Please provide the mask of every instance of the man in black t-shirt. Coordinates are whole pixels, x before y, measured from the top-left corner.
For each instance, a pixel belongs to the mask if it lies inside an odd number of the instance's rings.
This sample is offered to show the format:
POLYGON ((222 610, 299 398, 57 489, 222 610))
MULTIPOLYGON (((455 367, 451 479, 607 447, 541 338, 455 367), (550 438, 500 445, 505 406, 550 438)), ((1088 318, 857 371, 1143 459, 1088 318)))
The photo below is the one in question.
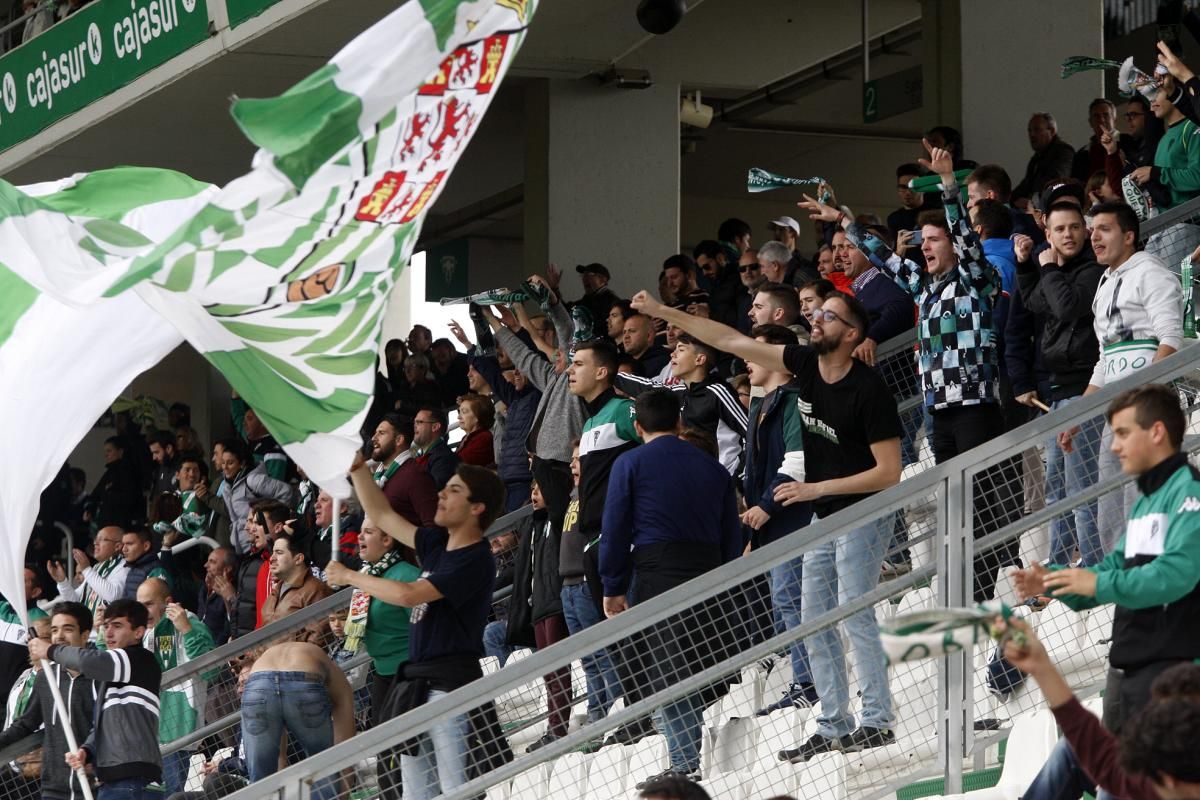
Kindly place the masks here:
MULTIPOLYGON (((831 293, 813 314, 811 345, 772 345, 744 336, 732 328, 664 307, 642 291, 630 301, 642 313, 658 317, 717 348, 770 370, 791 372, 798 397, 804 449, 804 478, 778 486, 774 499, 785 505, 811 501, 818 517, 825 517, 899 482, 901 425, 892 395, 878 373, 850 355, 866 336, 869 316, 859 301, 839 292, 831 293)), ((893 742, 895 721, 884 656, 871 606, 848 617, 843 623, 855 648, 863 701, 863 720, 857 730, 851 710, 844 654, 836 628, 827 629, 806 639, 815 687, 822 703, 816 733, 799 748, 781 751, 779 759, 797 763, 833 749, 850 752, 893 742)), ((806 622, 866 594, 877 586, 882 558, 891 535, 892 514, 866 521, 853 531, 804 553, 802 619, 806 622)))
MULTIPOLYGON (((483 655, 483 632, 490 611, 496 567, 490 547, 483 534, 504 508, 506 491, 494 471, 461 463, 440 492, 434 527, 418 528, 393 510, 359 454, 349 473, 366 515, 384 532, 416 551, 423 572, 416 581, 404 582, 352 571, 336 561, 325 567, 329 584, 352 587, 382 602, 411 608, 408 661, 401 665, 392 694, 409 702, 403 709, 391 702, 390 712, 399 713, 434 699, 483 675, 478 661, 483 655), (415 696, 420 685, 428 686, 425 696, 415 696)), ((489 704, 484 709, 440 720, 416 738, 415 753, 400 756, 405 797, 435 797, 467 782, 468 764, 493 757, 492 748, 507 747, 489 704), (473 741, 476 751, 467 750, 473 741)))

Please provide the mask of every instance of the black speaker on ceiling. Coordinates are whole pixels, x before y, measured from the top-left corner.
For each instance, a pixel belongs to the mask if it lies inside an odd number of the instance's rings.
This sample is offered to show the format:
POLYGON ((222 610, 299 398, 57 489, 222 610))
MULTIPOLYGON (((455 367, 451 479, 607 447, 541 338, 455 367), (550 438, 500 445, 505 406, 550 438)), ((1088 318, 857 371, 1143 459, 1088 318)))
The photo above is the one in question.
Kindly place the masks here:
POLYGON ((637 19, 642 28, 651 34, 663 35, 669 32, 680 22, 687 10, 686 0, 641 0, 637 9, 637 19))

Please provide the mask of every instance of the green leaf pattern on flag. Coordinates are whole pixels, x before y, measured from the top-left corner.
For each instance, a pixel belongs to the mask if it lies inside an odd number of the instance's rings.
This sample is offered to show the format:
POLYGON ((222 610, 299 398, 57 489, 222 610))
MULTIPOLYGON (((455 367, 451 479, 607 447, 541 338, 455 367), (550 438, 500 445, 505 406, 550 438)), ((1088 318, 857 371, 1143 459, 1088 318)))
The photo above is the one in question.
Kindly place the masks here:
MULTIPOLYGON (((336 489, 359 442, 358 431, 373 393, 375 355, 389 295, 410 256, 422 223, 478 126, 520 45, 537 2, 422 0, 402 5, 339 52, 331 62, 278 98, 236 101, 233 119, 260 149, 253 170, 215 193, 206 206, 152 240, 124 224, 116 211, 88 219, 81 206, 71 246, 92 255, 96 274, 68 293, 75 300, 116 296, 135 289, 155 311, 169 319, 198 351, 219 368, 283 446, 318 483, 336 489)), ((52 206, 0 183, 0 235, 6 215, 42 213, 52 206)), ((160 190, 161 202, 170 202, 171 191, 160 190)))
POLYGON ((22 315, 30 308, 37 298, 38 291, 19 276, 4 266, 0 264, 0 292, 5 312, 0 318, 0 347, 6 342, 22 315))

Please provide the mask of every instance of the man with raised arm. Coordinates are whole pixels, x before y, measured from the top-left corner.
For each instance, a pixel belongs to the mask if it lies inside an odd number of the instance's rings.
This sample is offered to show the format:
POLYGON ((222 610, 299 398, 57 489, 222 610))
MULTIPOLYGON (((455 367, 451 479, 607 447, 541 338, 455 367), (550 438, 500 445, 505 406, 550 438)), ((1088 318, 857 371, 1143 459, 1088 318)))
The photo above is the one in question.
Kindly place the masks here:
MULTIPOLYGON (((391 695, 398 698, 389 711, 397 714, 429 702, 482 676, 483 632, 490 611, 496 569, 494 559, 484 533, 505 506, 505 487, 493 471, 461 463, 440 493, 434 526, 418 528, 393 510, 358 454, 349 474, 367 517, 387 535, 415 550, 423 571, 418 579, 409 583, 353 571, 336 561, 326 567, 330 584, 354 587, 385 603, 411 608, 409 660, 399 665, 391 695)), ((441 719, 401 750, 402 793, 407 800, 428 800, 467 782, 468 764, 492 757, 489 750, 506 745, 493 713, 479 710, 441 719)))
MULTIPOLYGON (((775 489, 774 498, 785 506, 812 501, 817 517, 826 517, 898 482, 901 470, 900 451, 901 426, 892 394, 877 372, 851 356, 866 336, 869 316, 859 301, 834 291, 813 314, 811 345, 774 345, 752 339, 727 326, 663 306, 643 290, 632 299, 634 307, 651 316, 660 317, 694 337, 771 371, 792 373, 801 417, 805 467, 804 479, 783 483, 775 489)), ((807 639, 814 683, 822 704, 816 734, 798 748, 781 751, 780 759, 798 763, 830 750, 855 751, 893 742, 895 717, 874 610, 869 606, 846 619, 845 626, 856 651, 863 705, 862 725, 856 729, 850 701, 844 654, 837 631, 830 628, 807 639)), ((892 514, 866 521, 846 535, 804 553, 802 620, 811 620, 874 589, 892 529, 892 514)))
MULTIPOLYGON (((811 212, 811 218, 838 225, 857 248, 877 267, 911 295, 919 310, 918 333, 921 378, 925 402, 933 421, 930 443, 937 463, 942 463, 1004 433, 1004 421, 999 400, 998 332, 993 313, 1002 285, 1000 273, 988 259, 961 202, 950 152, 924 141, 930 159, 919 162, 940 177, 944 211, 923 212, 920 217, 925 267, 896 255, 886 243, 852 220, 852 216, 808 197, 799 205, 811 212)), ((977 479, 974 531, 977 538, 995 531, 1019 517, 1023 500, 1013 488, 1020 485, 1016 461, 1010 459, 982 472, 977 479)), ((1019 563, 1016 539, 989 550, 975 553, 975 599, 991 599, 998 567, 1019 563)))
MULTIPOLYGON (((538 483, 552 515, 560 517, 565 513, 573 484, 570 470, 571 444, 580 434, 585 416, 584 404, 569 391, 567 373, 543 358, 533 347, 517 336, 520 326, 515 317, 506 312, 504 327, 489 305, 483 308, 485 318, 495 334, 498 345, 503 348, 513 363, 542 394, 535 411, 526 442, 528 450, 532 455, 532 476, 538 483)), ((553 324, 561 347, 568 347, 572 340, 573 328, 571 317, 555 292, 547 288, 548 316, 553 324)), ((533 275, 527 280, 535 286, 547 286, 540 276, 533 275)))

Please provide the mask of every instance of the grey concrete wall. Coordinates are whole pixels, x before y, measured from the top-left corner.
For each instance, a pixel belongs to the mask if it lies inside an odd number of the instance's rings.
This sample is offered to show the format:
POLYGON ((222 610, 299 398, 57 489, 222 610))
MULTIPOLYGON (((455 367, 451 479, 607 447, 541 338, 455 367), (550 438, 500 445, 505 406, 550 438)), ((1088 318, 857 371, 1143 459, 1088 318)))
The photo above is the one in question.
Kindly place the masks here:
POLYGON ((1004 3, 964 2, 960 6, 961 86, 962 127, 970 158, 1004 165, 1017 184, 1032 153, 1025 131, 1028 118, 1033 111, 1048 111, 1058 120, 1060 136, 1076 148, 1085 144, 1092 133, 1087 123, 1088 102, 1104 93, 1102 72, 1083 72, 1064 80, 1060 78, 1061 61, 1069 55, 1103 57, 1102 0, 1010 0, 1004 3))
MULTIPOLYGON (((548 261, 568 272, 577 264, 600 260, 613 271, 613 290, 626 295, 651 280, 655 286, 662 258, 678 249, 680 220, 679 86, 662 83, 641 91, 600 88, 586 82, 544 81, 531 87, 527 133, 525 204, 525 264, 532 270, 543 270, 548 261), (532 116, 541 109, 543 117, 532 116)), ((572 298, 580 292, 578 281, 571 275, 564 284, 565 295, 572 298)))

